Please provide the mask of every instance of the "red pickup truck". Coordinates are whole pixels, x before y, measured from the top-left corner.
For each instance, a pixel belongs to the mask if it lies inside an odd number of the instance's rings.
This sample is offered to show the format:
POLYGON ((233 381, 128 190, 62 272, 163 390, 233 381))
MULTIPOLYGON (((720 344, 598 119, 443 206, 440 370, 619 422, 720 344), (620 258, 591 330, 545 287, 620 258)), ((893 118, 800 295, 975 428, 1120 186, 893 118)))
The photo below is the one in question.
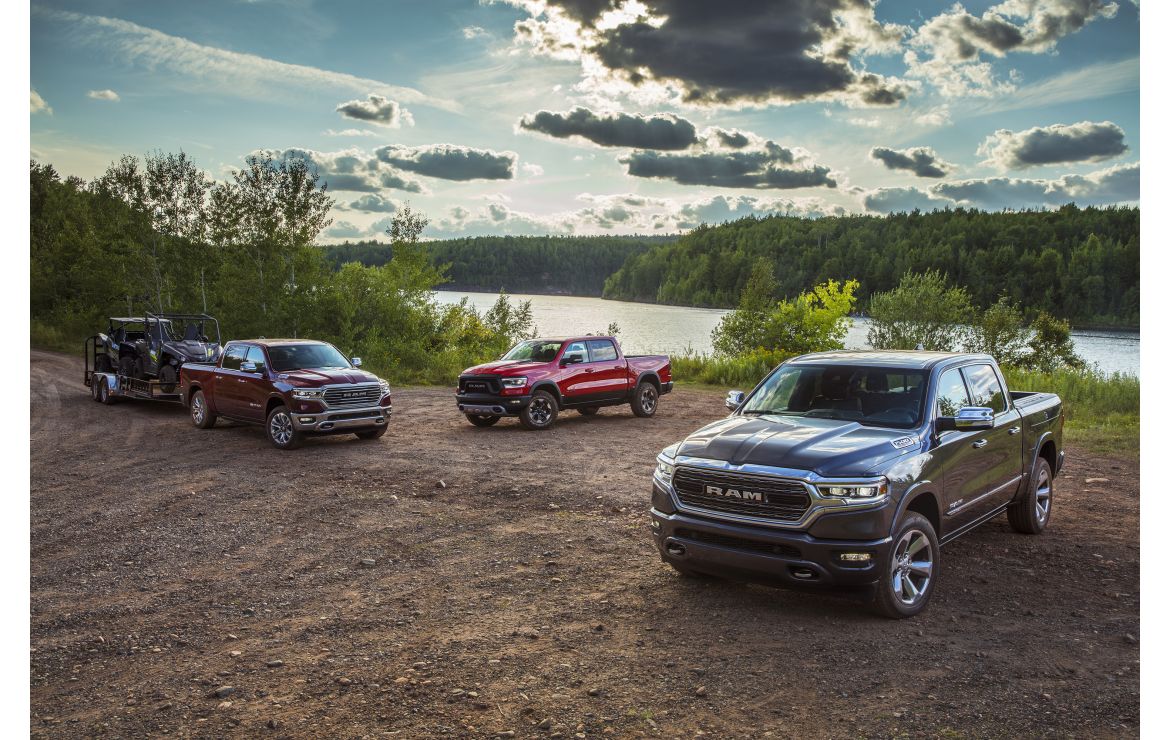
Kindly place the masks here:
POLYGON ((324 342, 298 339, 260 339, 228 342, 216 363, 184 363, 180 373, 181 396, 196 427, 209 429, 220 416, 237 421, 264 425, 269 439, 277 448, 290 449, 299 446, 307 434, 355 433, 361 439, 377 439, 385 433, 392 408, 389 384, 370 373, 360 370, 361 358, 348 359, 332 345, 324 342))
POLYGON ((608 335, 526 340, 519 343, 497 361, 469 368, 461 374, 457 391, 457 406, 474 426, 492 426, 503 416, 517 416, 524 427, 533 430, 546 429, 554 423, 560 410, 573 409, 584 415, 593 415, 602 407, 628 403, 636 416, 647 417, 655 415, 660 395, 671 392, 673 386, 669 357, 662 355, 624 356, 616 339, 608 335))

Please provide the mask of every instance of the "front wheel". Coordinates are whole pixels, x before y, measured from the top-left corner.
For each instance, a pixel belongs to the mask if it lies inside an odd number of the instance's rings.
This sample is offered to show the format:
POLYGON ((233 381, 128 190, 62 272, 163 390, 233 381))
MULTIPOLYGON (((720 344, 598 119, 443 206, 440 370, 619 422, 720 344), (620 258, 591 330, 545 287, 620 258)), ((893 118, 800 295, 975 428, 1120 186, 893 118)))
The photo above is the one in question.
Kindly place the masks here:
POLYGON ((355 432, 355 436, 363 440, 375 440, 380 438, 386 434, 388 427, 385 425, 367 430, 355 432))
POLYGON ((489 427, 495 424, 499 421, 500 417, 496 415, 465 414, 465 415, 469 422, 478 427, 489 427))
POLYGON ((915 616, 926 608, 933 593, 939 566, 939 546, 934 527, 923 515, 909 511, 902 519, 894 534, 893 542, 884 563, 880 563, 880 575, 874 605, 879 613, 889 618, 898 619, 915 616))
POLYGON ((519 417, 521 425, 530 430, 542 430, 551 427, 557 416, 558 412, 557 401, 549 392, 541 390, 534 393, 529 404, 521 413, 519 417))
POLYGON ((638 385, 634 395, 630 402, 631 408, 633 412, 636 416, 645 418, 652 417, 655 413, 657 408, 659 397, 659 393, 657 388, 651 381, 644 381, 638 385))
POLYGON ((217 417, 208 407, 204 394, 201 390, 197 390, 192 394, 189 406, 190 415, 193 423, 197 428, 204 429, 210 428, 216 423, 217 417))
POLYGON ((1009 523, 1015 531, 1028 534, 1039 534, 1045 529, 1051 514, 1053 483, 1053 477, 1049 461, 1040 457, 1036 462, 1026 495, 1019 501, 1007 507, 1009 523))
POLYGON ((294 449, 300 446, 303 440, 303 434, 295 428, 291 414, 286 406, 278 406, 271 411, 268 417, 266 425, 267 436, 275 447, 286 450, 294 449))

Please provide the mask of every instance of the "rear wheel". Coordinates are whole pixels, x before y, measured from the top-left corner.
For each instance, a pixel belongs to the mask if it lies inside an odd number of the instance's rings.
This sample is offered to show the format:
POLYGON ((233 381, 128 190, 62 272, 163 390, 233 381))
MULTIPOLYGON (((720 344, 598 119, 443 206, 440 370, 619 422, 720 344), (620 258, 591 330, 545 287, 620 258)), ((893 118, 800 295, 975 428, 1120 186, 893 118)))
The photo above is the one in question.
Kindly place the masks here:
POLYGON ((1051 513, 1053 486, 1053 478, 1050 464, 1045 458, 1039 458, 1036 462, 1026 495, 1019 501, 1008 507, 1009 523, 1015 531, 1028 534, 1039 534, 1044 530, 1050 518, 1051 513))
POLYGON ((529 404, 521 413, 519 417, 522 426, 530 430, 542 430, 551 427, 557 417, 558 411, 556 399, 547 391, 540 390, 534 393, 529 404))
POLYGON ((596 415, 599 411, 599 407, 593 406, 588 407, 584 407, 577 409, 578 413, 585 416, 591 416, 596 415))
POLYGON ((108 379, 103 378, 100 383, 99 394, 99 401, 104 404, 109 405, 113 404, 114 398, 111 394, 107 380, 108 379))
POLYGON ((355 432, 355 436, 363 440, 372 440, 379 439, 386 434, 388 427, 385 425, 372 429, 355 432))
POLYGON ((178 380, 178 373, 174 365, 166 364, 159 370, 160 392, 168 394, 175 392, 178 380))
POLYGON ((645 418, 652 417, 655 413, 657 408, 659 396, 657 387, 651 381, 644 381, 638 385, 634 395, 630 402, 633 413, 637 416, 645 418))
POLYGON ((90 391, 91 389, 91 397, 94 402, 100 402, 100 389, 101 379, 96 376, 91 376, 90 391))
POLYGON ((291 413, 284 405, 275 407, 269 414, 266 425, 267 436, 275 447, 286 450, 298 448, 303 440, 303 434, 295 428, 291 413))
POLYGON ((197 428, 204 429, 210 428, 216 423, 217 417, 208 407, 205 397, 201 390, 196 390, 191 397, 189 409, 191 418, 193 423, 197 428))
POLYGON ((469 422, 478 427, 489 427, 495 424, 499 421, 500 417, 495 415, 465 414, 469 422))
POLYGON ((939 546, 933 526, 923 515, 909 511, 902 519, 894 534, 893 542, 884 563, 880 563, 880 575, 874 605, 881 614, 889 618, 900 619, 914 616, 925 609, 933 593, 939 566, 939 546))

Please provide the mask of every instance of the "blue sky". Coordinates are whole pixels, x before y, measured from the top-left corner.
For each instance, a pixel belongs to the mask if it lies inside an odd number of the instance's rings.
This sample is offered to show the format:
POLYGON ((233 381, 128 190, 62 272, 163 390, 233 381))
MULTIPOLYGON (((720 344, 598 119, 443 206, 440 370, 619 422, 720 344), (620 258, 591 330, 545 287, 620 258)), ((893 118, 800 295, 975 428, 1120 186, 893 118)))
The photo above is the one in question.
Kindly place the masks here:
POLYGON ((264 150, 312 161, 338 203, 323 241, 379 237, 392 213, 406 201, 431 219, 428 236, 553 233, 668 233, 754 213, 870 213, 961 205, 992 209, 1137 202, 1139 153, 1139 7, 1129 0, 1013 0, 954 4, 856 0, 799 0, 711 3, 701 0, 446 0, 417 3, 286 0, 193 2, 34 2, 31 17, 31 157, 67 173, 92 178, 122 154, 185 150, 215 179, 224 179, 249 153, 264 150))

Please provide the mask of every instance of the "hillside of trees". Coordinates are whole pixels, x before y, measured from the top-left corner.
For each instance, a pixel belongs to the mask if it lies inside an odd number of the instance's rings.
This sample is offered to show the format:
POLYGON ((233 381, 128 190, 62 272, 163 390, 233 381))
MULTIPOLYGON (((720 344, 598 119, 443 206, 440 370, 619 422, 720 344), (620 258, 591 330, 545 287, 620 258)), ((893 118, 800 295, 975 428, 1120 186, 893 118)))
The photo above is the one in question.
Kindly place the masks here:
MULTIPOLYGON (((504 291, 512 293, 560 293, 584 296, 601 296, 605 281, 631 257, 641 254, 652 246, 669 243, 678 237, 628 236, 493 236, 455 239, 427 242, 426 246, 436 267, 446 265, 447 284, 443 288, 491 292, 504 291)), ((391 258, 391 247, 386 244, 370 241, 341 244, 325 248, 326 259, 337 268, 347 262, 359 262, 366 266, 379 266, 391 258)))
POLYGON ((702 226, 675 241, 631 256, 604 284, 605 298, 712 307, 734 307, 758 258, 772 263, 780 297, 798 295, 810 286, 833 280, 859 279, 859 308, 866 311, 870 295, 895 288, 903 275, 937 270, 968 291, 976 308, 986 308, 1005 295, 1031 315, 1044 311, 1080 326, 1137 326, 1139 322, 1139 208, 1080 208, 1070 205, 1058 210, 990 213, 963 209, 884 216, 851 216, 810 219, 787 217, 746 218, 719 226, 702 226))

